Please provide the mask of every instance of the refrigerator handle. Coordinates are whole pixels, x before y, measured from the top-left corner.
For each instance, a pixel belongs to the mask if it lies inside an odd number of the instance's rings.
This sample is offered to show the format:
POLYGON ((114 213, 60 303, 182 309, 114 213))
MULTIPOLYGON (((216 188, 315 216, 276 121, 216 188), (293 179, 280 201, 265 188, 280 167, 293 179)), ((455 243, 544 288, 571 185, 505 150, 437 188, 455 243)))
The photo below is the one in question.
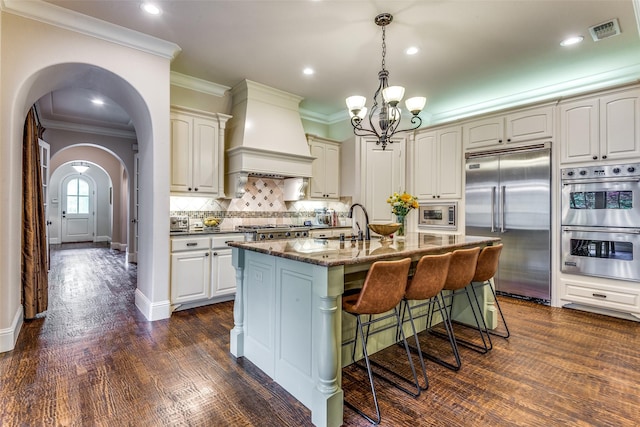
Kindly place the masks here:
POLYGON ((496 187, 494 186, 492 187, 491 198, 491 227, 490 232, 493 232, 492 233, 496 231, 495 226, 495 216, 496 196, 496 187))
POLYGON ((506 232, 505 225, 505 200, 506 186, 502 186, 501 188, 500 203, 500 232, 502 233, 506 232))

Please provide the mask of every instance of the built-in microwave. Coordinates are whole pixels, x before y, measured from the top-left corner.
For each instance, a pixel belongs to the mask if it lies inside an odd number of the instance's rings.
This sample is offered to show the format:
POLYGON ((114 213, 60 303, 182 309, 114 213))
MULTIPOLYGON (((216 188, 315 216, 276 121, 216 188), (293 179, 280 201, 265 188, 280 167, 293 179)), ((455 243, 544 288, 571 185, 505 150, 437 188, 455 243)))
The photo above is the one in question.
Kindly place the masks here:
POLYGON ((421 203, 419 206, 419 218, 418 226, 424 228, 437 228, 442 229, 457 230, 457 202, 441 202, 437 203, 421 203))

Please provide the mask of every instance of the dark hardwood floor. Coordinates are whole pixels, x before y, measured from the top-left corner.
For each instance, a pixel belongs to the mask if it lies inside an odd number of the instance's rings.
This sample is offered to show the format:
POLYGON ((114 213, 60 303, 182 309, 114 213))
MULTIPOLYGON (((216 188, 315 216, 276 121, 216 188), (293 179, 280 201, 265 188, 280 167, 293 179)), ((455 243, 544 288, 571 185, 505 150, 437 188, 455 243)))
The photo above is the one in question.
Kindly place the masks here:
MULTIPOLYGON (((123 254, 95 245, 64 245, 53 251, 50 278, 50 305, 46 315, 24 324, 14 351, 0 354, 0 426, 310 426, 310 412, 248 361, 229 355, 229 331, 233 325, 232 302, 174 313, 170 319, 148 323, 133 305, 137 266, 125 262, 123 254)), ((463 368, 455 373, 428 361, 431 387, 415 400, 379 381, 377 385, 384 426, 640 426, 640 323, 582 312, 549 307, 507 298, 500 298, 513 335, 507 340, 494 337, 494 349, 484 356, 462 347, 463 368)), ((349 367, 342 372, 346 396, 367 406, 369 395, 365 374, 349 367)), ((345 408, 345 426, 367 426, 365 419, 345 408)), ((383 362, 401 360, 396 346, 374 355, 383 362)), ((445 340, 424 336, 423 345, 445 350, 445 340)))

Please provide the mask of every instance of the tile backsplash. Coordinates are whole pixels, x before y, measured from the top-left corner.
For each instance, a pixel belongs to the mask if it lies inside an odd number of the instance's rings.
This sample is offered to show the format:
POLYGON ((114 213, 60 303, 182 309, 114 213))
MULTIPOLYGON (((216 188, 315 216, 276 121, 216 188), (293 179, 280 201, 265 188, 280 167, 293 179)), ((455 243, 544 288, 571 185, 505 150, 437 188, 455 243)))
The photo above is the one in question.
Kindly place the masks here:
POLYGON ((310 201, 306 200, 291 202, 284 202, 284 180, 270 178, 250 177, 247 182, 243 198, 225 199, 215 199, 203 197, 179 196, 171 196, 170 201, 170 215, 186 215, 195 219, 211 216, 224 219, 219 227, 230 229, 242 224, 304 224, 304 221, 310 221, 315 224, 315 209, 327 208, 335 210, 338 215, 340 225, 349 226, 351 221, 347 216, 351 201, 351 197, 342 198, 338 201, 310 201))

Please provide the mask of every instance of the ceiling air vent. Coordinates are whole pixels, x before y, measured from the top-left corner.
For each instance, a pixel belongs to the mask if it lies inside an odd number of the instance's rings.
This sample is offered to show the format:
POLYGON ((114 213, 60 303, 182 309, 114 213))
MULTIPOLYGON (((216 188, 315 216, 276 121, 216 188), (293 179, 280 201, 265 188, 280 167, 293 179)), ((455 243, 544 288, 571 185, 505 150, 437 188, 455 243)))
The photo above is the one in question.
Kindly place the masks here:
POLYGON ((597 25, 589 28, 589 31, 594 41, 599 41, 610 37, 615 36, 620 34, 620 29, 619 24, 617 18, 615 18, 597 25))

